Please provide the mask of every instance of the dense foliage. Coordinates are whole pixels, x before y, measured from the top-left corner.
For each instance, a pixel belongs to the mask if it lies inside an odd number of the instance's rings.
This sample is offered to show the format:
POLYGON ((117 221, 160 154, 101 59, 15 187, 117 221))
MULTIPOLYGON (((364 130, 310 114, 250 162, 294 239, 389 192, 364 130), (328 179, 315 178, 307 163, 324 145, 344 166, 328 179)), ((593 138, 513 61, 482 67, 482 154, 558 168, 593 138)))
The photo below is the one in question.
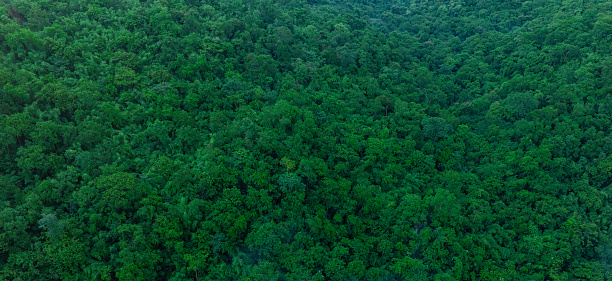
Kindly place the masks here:
POLYGON ((0 0, 0 280, 566 280, 612 280, 612 12, 612 2, 601 0, 563 1, 397 0, 393 1, 259 0, 0 0))

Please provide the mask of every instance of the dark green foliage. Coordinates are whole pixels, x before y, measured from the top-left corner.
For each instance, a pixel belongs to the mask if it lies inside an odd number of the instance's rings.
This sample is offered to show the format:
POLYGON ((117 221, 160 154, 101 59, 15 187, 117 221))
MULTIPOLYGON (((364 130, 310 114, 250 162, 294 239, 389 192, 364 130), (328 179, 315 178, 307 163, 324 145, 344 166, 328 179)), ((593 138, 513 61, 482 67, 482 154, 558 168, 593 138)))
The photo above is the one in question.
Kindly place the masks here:
POLYGON ((612 66, 612 5, 605 1, 292 1, 248 0, 226 1, 34 1, 0 0, 0 280, 612 280, 611 200, 612 196, 612 66))
POLYGON ((423 128, 422 132, 424 137, 434 140, 441 138, 447 137, 452 130, 452 126, 446 122, 443 118, 437 117, 432 117, 423 120, 422 122, 423 128))

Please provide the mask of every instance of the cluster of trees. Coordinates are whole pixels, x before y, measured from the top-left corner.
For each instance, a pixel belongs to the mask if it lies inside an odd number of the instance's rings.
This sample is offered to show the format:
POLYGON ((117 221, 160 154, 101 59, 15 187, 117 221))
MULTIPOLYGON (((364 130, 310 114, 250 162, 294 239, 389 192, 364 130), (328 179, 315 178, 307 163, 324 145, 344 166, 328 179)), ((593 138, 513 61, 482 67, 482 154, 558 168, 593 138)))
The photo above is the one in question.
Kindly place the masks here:
POLYGON ((0 280, 612 280, 612 17, 610 1, 447 1, 205 0, 93 1, 1 0, 0 15, 0 280))

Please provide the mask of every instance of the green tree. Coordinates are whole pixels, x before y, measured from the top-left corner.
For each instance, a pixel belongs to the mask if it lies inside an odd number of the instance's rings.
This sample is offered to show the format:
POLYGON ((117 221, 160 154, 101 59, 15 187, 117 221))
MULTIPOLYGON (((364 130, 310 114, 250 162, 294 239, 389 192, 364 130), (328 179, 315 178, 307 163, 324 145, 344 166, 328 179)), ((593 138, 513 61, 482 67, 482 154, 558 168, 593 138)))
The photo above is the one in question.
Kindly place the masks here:
POLYGON ((509 117, 514 118, 510 120, 516 120, 525 117, 527 113, 528 113, 535 109, 539 106, 539 101, 535 97, 535 93, 525 92, 515 93, 509 95, 502 101, 502 105, 506 107, 508 111, 509 117))
POLYGON ((424 119, 421 123, 423 127, 423 136, 433 141, 443 138, 447 137, 452 131, 452 127, 444 118, 438 117, 432 117, 424 119))

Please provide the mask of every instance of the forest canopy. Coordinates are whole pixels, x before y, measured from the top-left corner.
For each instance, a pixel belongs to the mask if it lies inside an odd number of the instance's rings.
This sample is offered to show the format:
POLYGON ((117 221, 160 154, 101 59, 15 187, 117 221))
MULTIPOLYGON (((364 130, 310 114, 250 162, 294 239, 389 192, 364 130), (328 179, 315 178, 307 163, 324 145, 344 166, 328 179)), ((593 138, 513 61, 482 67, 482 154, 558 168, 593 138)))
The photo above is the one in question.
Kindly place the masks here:
POLYGON ((289 0, 0 0, 0 280, 603 280, 612 280, 612 2, 601 0, 565 1, 289 0))

